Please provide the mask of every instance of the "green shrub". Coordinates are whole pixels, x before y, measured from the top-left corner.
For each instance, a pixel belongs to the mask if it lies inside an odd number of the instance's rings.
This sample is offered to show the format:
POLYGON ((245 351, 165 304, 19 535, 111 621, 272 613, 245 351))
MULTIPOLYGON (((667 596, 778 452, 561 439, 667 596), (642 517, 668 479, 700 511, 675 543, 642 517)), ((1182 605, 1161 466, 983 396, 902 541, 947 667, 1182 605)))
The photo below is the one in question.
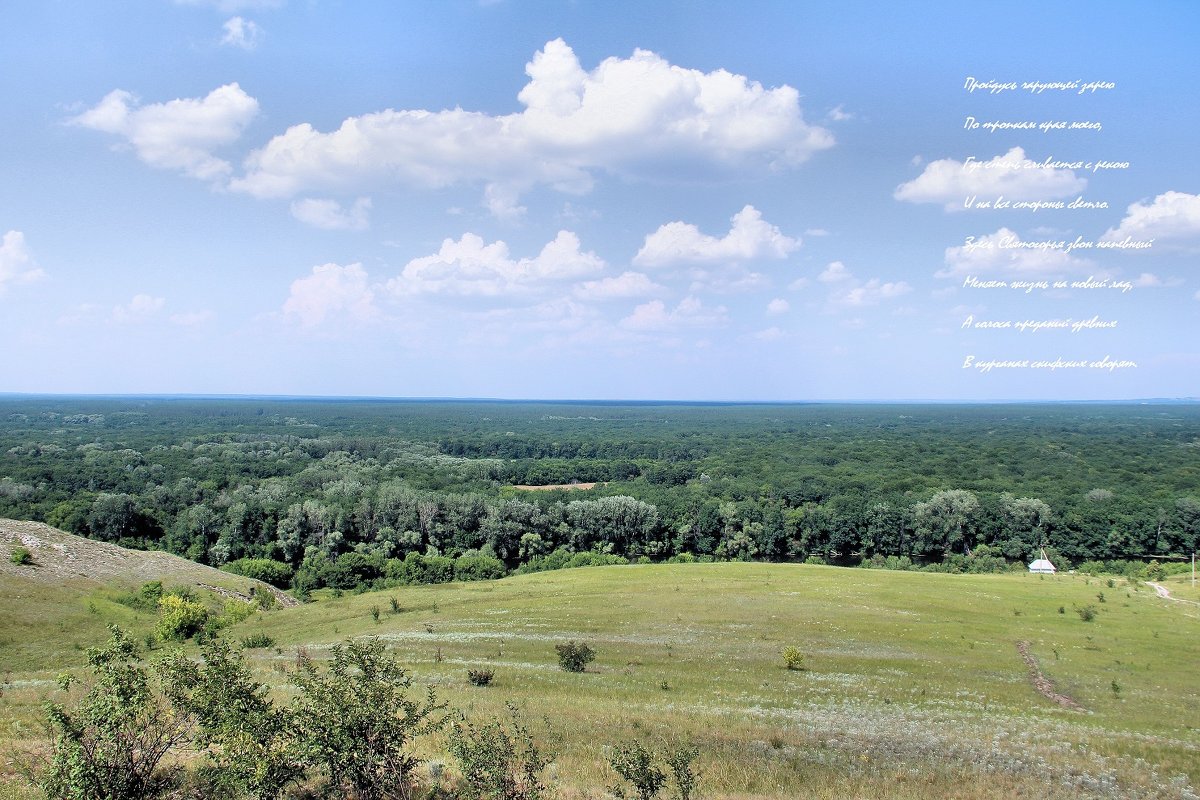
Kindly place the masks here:
POLYGON ((159 619, 155 629, 160 639, 175 641, 183 641, 194 636, 204 629, 210 615, 202 603, 188 599, 176 594, 169 594, 162 597, 159 602, 159 619))
POLYGON ((413 738, 439 730, 446 721, 440 713, 446 706, 437 702, 432 688, 423 703, 407 697, 411 679, 376 638, 333 645, 327 669, 323 673, 312 660, 303 654, 298 658, 299 668, 292 678, 300 692, 292 706, 290 717, 302 765, 322 768, 339 796, 352 796, 361 800, 379 800, 414 796, 417 759, 411 753, 413 738))
POLYGON ((258 607, 253 603, 230 598, 223 604, 221 612, 218 616, 211 618, 205 626, 213 632, 241 622, 253 615, 258 607))
POLYGON ((482 687, 490 684, 494 676, 494 670, 488 669, 474 669, 468 671, 467 676, 469 682, 473 685, 482 687))
POLYGON ((792 670, 801 671, 805 670, 804 659, 804 655, 798 647, 794 646, 790 646, 784 649, 783 654, 785 665, 788 670, 792 670))
POLYGON ((121 595, 116 598, 117 602, 140 611, 153 612, 158 610, 160 601, 164 593, 162 581, 156 580, 142 584, 138 591, 121 595))
MULTIPOLYGON (((163 767, 164 756, 186 741, 191 722, 189 716, 172 714, 154 687, 154 676, 139 664, 137 649, 125 633, 114 626, 106 647, 89 649, 86 656, 93 677, 89 688, 72 710, 51 701, 44 706, 52 739, 48 758, 37 767, 23 767, 26 776, 51 799, 144 800, 163 797, 179 784, 179 767, 163 767)), ((71 676, 63 676, 59 682, 64 691, 73 683, 71 676)))
POLYGON ((678 794, 678 800, 690 800, 694 795, 701 776, 693 767, 693 763, 698 754, 698 749, 692 746, 684 746, 675 749, 669 753, 666 759, 676 783, 678 794))
POLYGON ((463 779, 470 787, 475 797, 505 800, 539 800, 548 796, 546 785, 539 776, 552 759, 538 747, 527 727, 521 721, 515 707, 509 705, 512 729, 506 728, 497 718, 477 729, 464 719, 452 727, 449 739, 449 751, 458 760, 463 779))
POLYGON ((16 546, 12 548, 10 559, 13 564, 20 566, 32 565, 33 561, 31 552, 23 546, 16 546))
POLYGON ((506 572, 503 562, 496 558, 480 554, 464 555, 454 560, 454 575, 456 580, 463 581, 471 581, 497 579, 505 576, 506 572))
MULTIPOLYGON (((698 754, 698 749, 691 746, 683 746, 668 750, 661 756, 638 742, 615 747, 609 758, 610 766, 632 786, 637 800, 653 800, 667 783, 666 774, 660 764, 665 765, 670 771, 675 783, 677 800, 692 800, 701 775, 693 768, 693 763, 698 754)), ((619 798, 626 798, 624 787, 610 787, 609 791, 619 798)))
POLYGON ((561 669, 570 672, 583 672, 587 664, 595 659, 595 651, 586 643, 577 643, 572 640, 566 643, 555 646, 561 669))
POLYGON ((1086 622, 1090 622, 1094 620, 1098 613, 1096 607, 1093 605, 1089 604, 1075 609, 1080 619, 1086 622))
MULTIPOLYGON (((639 742, 615 746, 609 757, 609 762, 612 767, 624 780, 633 785, 638 800, 652 800, 666 783, 666 775, 655 762, 655 754, 639 742)), ((610 791, 618 797, 623 799, 626 795, 621 787, 611 787, 610 791)))
POLYGON ((304 768, 298 761, 286 711, 275 707, 267 687, 253 680, 242 655, 224 642, 211 640, 202 645, 201 660, 195 661, 178 651, 162 663, 166 693, 179 715, 195 721, 195 734, 191 749, 203 751, 204 757, 195 774, 196 796, 204 798, 240 798, 248 795, 259 800, 276 800, 288 785, 304 778, 304 768))
POLYGON ((243 638, 241 642, 242 649, 269 648, 275 646, 275 640, 267 634, 263 633, 256 633, 243 638))

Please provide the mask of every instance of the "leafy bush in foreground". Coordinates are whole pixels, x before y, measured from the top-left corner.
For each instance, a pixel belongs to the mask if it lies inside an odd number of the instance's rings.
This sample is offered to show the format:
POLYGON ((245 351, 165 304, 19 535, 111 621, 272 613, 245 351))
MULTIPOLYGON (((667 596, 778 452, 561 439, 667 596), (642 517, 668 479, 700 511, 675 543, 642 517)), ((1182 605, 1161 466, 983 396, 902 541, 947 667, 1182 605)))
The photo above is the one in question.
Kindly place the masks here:
POLYGON ((550 796, 540 775, 552 759, 538 747, 527 727, 522 722, 515 707, 510 704, 511 729, 505 727, 499 719, 494 719, 478 729, 465 719, 453 725, 450 733, 449 746, 452 755, 458 760, 464 780, 478 797, 495 798, 502 800, 538 800, 550 796))
MULTIPOLYGON (((52 702, 44 704, 52 740, 50 752, 43 762, 27 765, 26 776, 52 800, 140 800, 159 797, 178 783, 180 769, 161 766, 168 751, 186 740, 191 718, 170 708, 154 688, 151 674, 139 664, 136 647, 124 632, 112 626, 110 641, 102 648, 89 649, 87 657, 93 680, 74 710, 52 702)), ((68 689, 73 681, 69 676, 60 677, 60 687, 68 689)))
POLYGON ((395 797, 409 797, 415 787, 415 767, 418 761, 410 752, 412 738, 440 729, 446 721, 440 713, 446 706, 437 702, 432 689, 422 703, 406 696, 412 679, 377 639, 332 646, 329 666, 323 674, 309 657, 301 656, 293 680, 300 692, 289 714, 303 765, 325 769, 332 784, 341 791, 360 800, 383 800, 395 797))

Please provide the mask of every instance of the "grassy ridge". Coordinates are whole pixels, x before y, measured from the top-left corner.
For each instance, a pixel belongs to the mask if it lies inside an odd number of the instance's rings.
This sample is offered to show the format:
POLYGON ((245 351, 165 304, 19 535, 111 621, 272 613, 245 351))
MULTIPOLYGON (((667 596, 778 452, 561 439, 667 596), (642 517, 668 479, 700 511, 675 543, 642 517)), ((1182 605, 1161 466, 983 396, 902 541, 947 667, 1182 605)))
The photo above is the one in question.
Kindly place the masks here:
MULTIPOLYGON (((412 669, 416 684, 432 683, 451 705, 477 717, 504 713, 504 702, 516 702, 534 721, 547 716, 553 732, 534 726, 559 752, 554 768, 565 796, 591 796, 617 779, 604 765, 607 746, 634 738, 700 745, 705 797, 1185 797, 1200 780, 1200 737, 1193 714, 1200 697, 1200 608, 1158 599, 1150 588, 1081 577, 938 575, 768 564, 697 564, 589 568, 508 578, 500 581, 404 588, 337 599, 257 616, 224 634, 233 640, 260 631, 274 637, 280 649, 249 651, 258 676, 287 695, 286 672, 300 646, 319 658, 328 645, 354 636, 381 636, 412 669), (1087 710, 1079 713, 1062 708, 1035 691, 1015 644, 1027 640, 1045 675, 1087 710), (599 653, 587 673, 571 674, 558 670, 553 645, 571 638, 587 640, 599 653), (466 670, 478 665, 496 670, 494 684, 482 689, 467 685, 466 670), (787 671, 780 652, 791 644, 804 651, 806 671, 787 671), (1098 610, 1091 623, 1074 611, 1089 604, 1098 610)), ((0 717, 29 720, 45 687, 10 688, 0 700, 0 717)), ((444 759, 444 742, 434 737, 423 744, 427 754, 444 759)))

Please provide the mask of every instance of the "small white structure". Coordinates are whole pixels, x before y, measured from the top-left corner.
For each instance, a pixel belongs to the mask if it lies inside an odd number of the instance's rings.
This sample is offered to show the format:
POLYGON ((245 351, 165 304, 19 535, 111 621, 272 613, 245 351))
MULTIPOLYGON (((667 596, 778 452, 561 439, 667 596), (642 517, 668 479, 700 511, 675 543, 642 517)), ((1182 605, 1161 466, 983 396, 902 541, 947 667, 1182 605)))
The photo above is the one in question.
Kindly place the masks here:
POLYGON ((1032 562, 1028 568, 1030 573, 1049 574, 1055 574, 1057 570, 1050 560, 1046 556, 1045 550, 1042 549, 1040 558, 1032 562))

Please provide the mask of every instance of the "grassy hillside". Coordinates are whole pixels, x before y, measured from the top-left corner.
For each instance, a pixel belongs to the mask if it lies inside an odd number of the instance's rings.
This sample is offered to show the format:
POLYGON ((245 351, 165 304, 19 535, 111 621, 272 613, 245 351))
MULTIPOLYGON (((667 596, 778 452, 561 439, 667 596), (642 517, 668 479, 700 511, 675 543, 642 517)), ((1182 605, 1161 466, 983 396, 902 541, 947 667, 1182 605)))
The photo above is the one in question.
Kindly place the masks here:
POLYGON ((508 700, 550 720, 563 750, 557 764, 565 783, 581 787, 611 784, 615 777, 603 767, 605 746, 635 737, 700 743, 709 792, 717 796, 910 796, 1003 797, 1031 791, 1037 794, 1187 797, 1180 788, 1200 781, 1200 740, 1195 713, 1200 697, 1200 608, 1157 599, 1150 588, 1073 576, 951 576, 767 564, 698 564, 584 569, 512 578, 497 582, 412 588, 346 598, 260 618, 244 627, 272 634, 285 652, 262 657, 261 668, 276 677, 296 645, 313 651, 350 636, 377 635, 387 639, 420 680, 437 685, 456 705, 492 715, 508 700), (553 645, 569 639, 586 639, 600 654, 585 675, 559 671, 553 645), (1037 692, 1016 644, 1024 640, 1046 678, 1086 710, 1070 711, 1037 692), (495 683, 485 690, 467 686, 464 672, 477 664, 496 669, 495 683), (780 652, 791 644, 803 650, 806 671, 787 671, 780 652), (1095 608, 1095 620, 1086 623, 1076 609, 1095 608))
MULTIPOLYGON (((319 659, 331 643, 366 635, 383 637, 413 672, 416 685, 433 684, 442 697, 475 718, 504 714, 504 703, 515 702, 534 722, 535 732, 558 751, 554 771, 564 797, 597 797, 618 779, 605 765, 609 746, 631 740, 699 744, 704 798, 880 797, 904 798, 1127 797, 1193 798, 1200 779, 1200 733, 1195 715, 1200 696, 1200 607, 1156 598, 1150 588, 1073 576, 955 576, 764 564, 698 564, 577 569, 477 583, 414 587, 334 599, 257 616, 224 634, 233 640, 260 630, 275 638, 279 649, 248 651, 260 679, 284 692, 297 647, 319 659), (588 641, 599 655, 583 675, 559 671, 553 645, 570 639, 588 641), (1071 710, 1039 692, 1017 647, 1023 641, 1043 676, 1084 710, 1071 710), (470 687, 465 671, 480 665, 496 670, 491 687, 470 687), (788 671, 780 653, 790 644, 801 648, 806 670, 788 671), (1097 612, 1089 623, 1076 611, 1090 606, 1097 612)), ((0 716, 29 721, 47 687, 11 686, 0 701, 0 716)), ((442 739, 423 742, 427 755, 447 760, 442 739)))
POLYGON ((7 673, 38 673, 32 680, 44 680, 60 669, 82 663, 82 650, 101 644, 108 638, 107 625, 116 623, 141 635, 153 629, 153 616, 116 602, 116 598, 148 581, 161 580, 167 588, 186 586, 219 594, 247 595, 251 587, 266 585, 162 552, 135 551, 69 534, 39 523, 0 519, 0 679, 7 673), (31 564, 15 565, 10 554, 19 547, 29 551, 31 564))

